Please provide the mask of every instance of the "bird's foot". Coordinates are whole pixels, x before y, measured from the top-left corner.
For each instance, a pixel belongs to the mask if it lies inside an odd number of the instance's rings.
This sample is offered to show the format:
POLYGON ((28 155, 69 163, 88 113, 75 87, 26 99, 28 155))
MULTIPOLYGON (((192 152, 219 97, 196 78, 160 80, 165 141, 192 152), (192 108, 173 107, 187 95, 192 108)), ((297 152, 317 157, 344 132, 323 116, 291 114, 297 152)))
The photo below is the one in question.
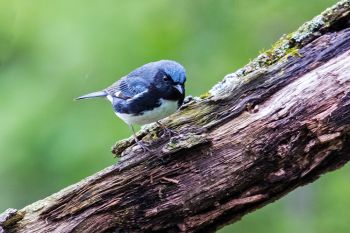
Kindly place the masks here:
POLYGON ((168 128, 164 125, 158 121, 157 120, 157 124, 161 127, 163 131, 162 135, 163 135, 169 138, 175 135, 179 135, 179 133, 169 128, 168 128))
POLYGON ((144 153, 147 152, 151 153, 153 151, 147 147, 142 141, 136 140, 136 143, 139 147, 140 145, 140 147, 144 153))
POLYGON ((152 150, 147 147, 144 143, 137 138, 135 131, 132 125, 129 125, 130 129, 132 130, 134 139, 137 145, 141 148, 143 152, 152 152, 152 150))
POLYGON ((170 138, 175 135, 179 135, 180 134, 176 131, 168 128, 163 128, 163 135, 165 135, 165 136, 170 138))

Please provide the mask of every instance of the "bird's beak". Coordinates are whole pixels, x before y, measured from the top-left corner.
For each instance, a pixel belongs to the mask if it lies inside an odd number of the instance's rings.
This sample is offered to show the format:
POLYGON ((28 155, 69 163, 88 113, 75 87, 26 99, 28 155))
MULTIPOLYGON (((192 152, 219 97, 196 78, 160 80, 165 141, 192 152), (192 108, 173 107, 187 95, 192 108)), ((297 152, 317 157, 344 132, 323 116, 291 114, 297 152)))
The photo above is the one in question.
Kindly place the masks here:
POLYGON ((174 88, 175 88, 181 93, 179 94, 183 94, 184 93, 183 86, 179 84, 175 85, 174 84, 174 88))

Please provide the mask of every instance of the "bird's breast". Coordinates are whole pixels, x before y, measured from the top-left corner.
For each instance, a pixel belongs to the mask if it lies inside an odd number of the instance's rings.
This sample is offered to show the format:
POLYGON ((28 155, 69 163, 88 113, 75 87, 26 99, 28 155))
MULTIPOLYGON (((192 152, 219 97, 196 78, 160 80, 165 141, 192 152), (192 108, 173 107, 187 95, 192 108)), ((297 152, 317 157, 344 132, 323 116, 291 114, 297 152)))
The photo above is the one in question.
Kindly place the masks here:
POLYGON ((157 121, 166 117, 172 114, 177 111, 178 107, 178 101, 170 100, 160 99, 160 105, 150 110, 144 111, 138 114, 132 114, 115 112, 118 117, 119 117, 125 122, 130 125, 130 124, 134 124, 141 125, 148 124, 157 121))

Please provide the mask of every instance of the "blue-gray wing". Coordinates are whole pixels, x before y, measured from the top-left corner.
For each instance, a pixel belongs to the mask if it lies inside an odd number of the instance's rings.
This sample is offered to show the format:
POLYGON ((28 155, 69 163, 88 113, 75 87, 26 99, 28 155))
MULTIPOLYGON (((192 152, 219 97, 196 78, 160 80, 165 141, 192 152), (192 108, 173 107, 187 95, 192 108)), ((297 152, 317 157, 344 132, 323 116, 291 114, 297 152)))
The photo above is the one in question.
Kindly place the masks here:
POLYGON ((149 86, 149 82, 146 80, 137 76, 125 76, 104 90, 108 93, 106 94, 119 98, 124 99, 128 99, 134 97, 134 96, 143 92, 147 91, 147 90, 149 86))

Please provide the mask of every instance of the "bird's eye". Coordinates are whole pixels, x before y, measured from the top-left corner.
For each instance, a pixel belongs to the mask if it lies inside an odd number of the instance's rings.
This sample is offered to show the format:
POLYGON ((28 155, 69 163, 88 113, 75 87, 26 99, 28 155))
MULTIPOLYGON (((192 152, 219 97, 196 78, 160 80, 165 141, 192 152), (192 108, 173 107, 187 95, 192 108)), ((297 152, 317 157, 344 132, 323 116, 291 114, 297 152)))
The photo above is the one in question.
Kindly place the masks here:
POLYGON ((165 81, 169 81, 169 77, 167 76, 163 76, 163 80, 165 81))

